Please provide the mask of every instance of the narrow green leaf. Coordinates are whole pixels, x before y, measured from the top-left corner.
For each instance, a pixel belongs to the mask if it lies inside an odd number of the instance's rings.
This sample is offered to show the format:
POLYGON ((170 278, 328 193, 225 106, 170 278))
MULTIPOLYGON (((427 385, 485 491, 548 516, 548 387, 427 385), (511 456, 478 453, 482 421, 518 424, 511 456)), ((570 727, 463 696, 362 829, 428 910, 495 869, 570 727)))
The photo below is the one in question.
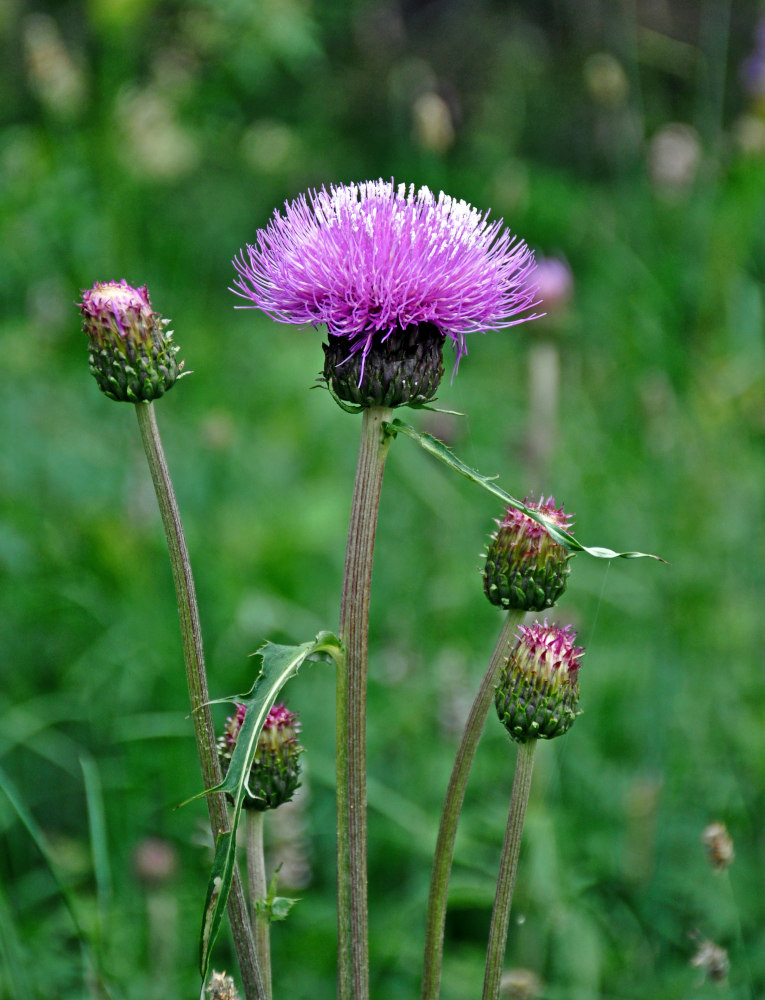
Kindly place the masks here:
POLYGON ((0 787, 5 793, 21 822, 29 834, 43 858, 55 883, 59 893, 71 917, 78 939, 85 948, 89 948, 89 941, 77 911, 77 906, 73 894, 67 885, 42 830, 26 807, 14 785, 1 767, 0 770, 0 787))
POLYGON ((226 776, 220 785, 208 791, 221 791, 229 793, 234 802, 231 829, 217 837, 214 861, 206 896, 200 939, 200 971, 204 981, 207 975, 211 951, 219 930, 230 890, 234 870, 236 846, 236 834, 247 789, 247 780, 257 747, 258 738, 268 714, 285 683, 296 674, 306 659, 326 654, 337 663, 342 661, 343 653, 341 643, 331 632, 320 632, 315 639, 297 646, 285 646, 267 642, 256 654, 261 660, 261 668, 253 686, 247 694, 224 700, 244 704, 247 709, 226 776))
POLYGON ((499 498, 504 504, 520 511, 544 527, 550 536, 570 551, 586 553, 596 558, 606 559, 621 558, 625 559, 642 558, 650 558, 662 562, 666 562, 660 556, 635 551, 619 552, 603 547, 586 547, 572 535, 559 527, 538 511, 531 508, 509 495, 496 484, 496 477, 485 476, 465 464, 444 444, 430 434, 419 432, 397 418, 384 425, 387 432, 395 436, 401 432, 415 441, 428 453, 463 476, 476 483, 499 498))
POLYGON ((107 917, 112 894, 112 879, 102 786, 98 766, 95 760, 88 755, 83 755, 80 759, 85 788, 93 865, 97 889, 99 920, 99 931, 102 932, 107 917))

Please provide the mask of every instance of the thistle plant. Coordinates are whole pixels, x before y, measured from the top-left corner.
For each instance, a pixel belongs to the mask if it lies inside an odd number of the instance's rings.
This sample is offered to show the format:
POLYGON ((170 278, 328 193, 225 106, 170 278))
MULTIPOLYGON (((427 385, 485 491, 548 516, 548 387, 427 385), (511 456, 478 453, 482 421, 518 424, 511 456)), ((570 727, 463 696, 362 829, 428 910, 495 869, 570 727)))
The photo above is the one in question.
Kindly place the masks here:
MULTIPOLYGON (((152 308, 147 289, 120 282, 99 283, 83 294, 80 308, 90 347, 89 364, 101 390, 111 399, 134 404, 165 530, 177 598, 191 710, 215 847, 200 936, 200 972, 206 981, 214 941, 227 905, 247 1000, 272 1000, 269 923, 289 908, 266 882, 263 849, 263 814, 289 800, 299 785, 301 751, 297 716, 276 700, 282 687, 308 658, 331 657, 336 667, 336 729, 338 957, 338 1000, 369 1000, 366 792, 366 706, 369 608, 375 537, 383 475, 390 442, 400 433, 416 440, 427 452, 503 501, 506 510, 488 544, 483 572, 484 594, 507 615, 467 720, 448 787, 438 835, 428 906, 422 1000, 436 1000, 440 989, 445 913, 456 831, 470 769, 492 699, 511 737, 519 744, 517 768, 487 952, 483 1000, 496 1000, 536 740, 563 735, 578 714, 578 671, 581 654, 570 627, 519 624, 526 613, 550 609, 565 591, 575 551, 606 559, 643 555, 582 546, 570 533, 571 518, 553 498, 518 502, 489 478, 466 466, 441 443, 392 416, 394 408, 429 406, 434 400, 444 372, 443 348, 451 342, 455 373, 472 333, 511 326, 534 318, 533 253, 501 224, 462 201, 382 180, 320 189, 286 204, 234 261, 237 275, 233 289, 247 304, 282 322, 327 327, 321 379, 342 410, 362 414, 360 447, 351 505, 339 615, 339 638, 325 631, 296 647, 266 643, 259 651, 261 668, 250 691, 235 698, 236 706, 217 745, 213 729, 195 587, 181 521, 152 406, 183 374, 168 322, 152 308), (236 863, 238 822, 247 816, 247 853, 252 923, 236 863)), ((206 993, 233 998, 237 994, 232 977, 214 972, 206 993)))
POLYGON ((381 180, 314 191, 286 204, 234 262, 238 276, 232 290, 276 320, 299 325, 327 325, 323 378, 341 407, 363 413, 360 450, 351 509, 339 621, 345 661, 337 680, 338 960, 340 999, 366 1000, 369 991, 367 900, 366 768, 366 702, 369 605, 374 545, 382 478, 390 440, 386 427, 396 406, 422 406, 433 400, 443 372, 442 353, 447 339, 453 343, 456 369, 466 350, 469 333, 511 326, 530 318, 535 294, 529 280, 535 262, 526 244, 465 202, 381 180))
MULTIPOLYGON (((89 365, 101 391, 113 400, 134 403, 143 445, 154 485, 167 542, 178 608, 191 711, 204 786, 209 791, 221 784, 222 774, 216 750, 197 601, 191 566, 180 514, 162 445, 152 401, 165 393, 177 380, 181 368, 174 360, 178 349, 166 327, 170 323, 153 310, 146 287, 134 288, 125 281, 98 283, 82 294, 83 329, 89 340, 89 365)), ((257 960, 241 879, 236 868, 232 875, 232 892, 229 898, 229 915, 247 1000, 266 1000, 257 960)), ((225 800, 222 793, 212 792, 207 799, 213 838, 230 829, 225 800)))
MULTIPOLYGON (((448 889, 458 822, 472 764, 501 672, 516 638, 515 631, 527 611, 544 611, 558 600, 566 588, 572 554, 550 535, 547 527, 513 507, 508 507, 490 539, 483 572, 485 593, 490 602, 508 612, 494 651, 467 718, 451 775, 443 807, 432 873, 428 908, 422 986, 422 1000, 437 1000, 440 986, 448 889)), ((527 509, 541 515, 548 525, 568 532, 574 519, 551 497, 536 502, 528 498, 523 502, 527 509)))

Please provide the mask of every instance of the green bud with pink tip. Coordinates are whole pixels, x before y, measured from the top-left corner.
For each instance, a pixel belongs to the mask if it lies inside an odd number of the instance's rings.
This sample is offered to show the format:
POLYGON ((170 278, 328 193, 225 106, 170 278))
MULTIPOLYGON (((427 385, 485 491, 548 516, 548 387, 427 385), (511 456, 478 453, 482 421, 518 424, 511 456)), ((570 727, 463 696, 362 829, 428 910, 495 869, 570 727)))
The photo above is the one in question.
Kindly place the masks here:
POLYGON ((559 627, 546 622, 518 627, 519 638, 502 671, 495 695, 495 703, 500 720, 514 740, 522 744, 532 739, 551 739, 568 731, 578 714, 579 693, 578 674, 583 648, 574 646, 576 636, 571 625, 559 627))
MULTIPOLYGON (((517 509, 509 507, 501 521, 497 520, 498 529, 490 538, 483 575, 485 593, 490 602, 507 610, 542 611, 554 605, 565 591, 570 570, 569 562, 573 554, 553 538, 542 525, 517 509)), ((537 501, 527 499, 523 502, 529 507, 540 512, 556 526, 566 531, 570 531, 572 516, 564 513, 563 506, 556 508, 554 497, 537 501)))
MULTIPOLYGON (((303 749, 296 737, 301 728, 297 714, 288 710, 284 704, 278 703, 270 709, 258 739, 256 750, 247 780, 247 794, 243 803, 243 808, 263 811, 275 808, 291 800, 300 783, 301 757, 303 749)), ((236 713, 227 719, 224 734, 218 742, 218 749, 223 770, 227 771, 247 709, 245 705, 238 704, 236 713)))
POLYGON ((120 282, 97 283, 83 294, 79 307, 83 316, 83 330, 89 338, 89 367, 102 391, 111 399, 135 403, 151 401, 163 395, 181 376, 183 365, 177 362, 175 356, 179 349, 173 342, 168 320, 153 310, 146 286, 134 289, 124 279, 120 282))

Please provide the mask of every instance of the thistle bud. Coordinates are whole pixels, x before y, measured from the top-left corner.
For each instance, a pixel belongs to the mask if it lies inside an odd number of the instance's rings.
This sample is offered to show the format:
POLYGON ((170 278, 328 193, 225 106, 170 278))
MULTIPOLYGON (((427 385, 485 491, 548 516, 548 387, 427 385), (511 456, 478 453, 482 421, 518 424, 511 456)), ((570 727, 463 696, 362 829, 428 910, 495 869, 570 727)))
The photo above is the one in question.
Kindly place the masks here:
MULTIPOLYGON (((270 709, 260 734, 247 782, 248 795, 244 799, 243 807, 263 811, 275 808, 291 800, 300 783, 299 778, 301 768, 300 759, 303 749, 296 737, 301 728, 297 715, 289 711, 281 702, 270 709)), ((227 771, 247 709, 245 705, 238 704, 235 715, 227 719, 224 733, 218 743, 218 750, 224 772, 227 771)))
POLYGON ((329 334, 328 343, 322 345, 325 356, 323 377, 336 397, 345 402, 363 407, 380 406, 395 408, 402 405, 420 406, 433 399, 443 374, 443 346, 446 339, 432 323, 420 323, 397 329, 388 334, 376 334, 369 340, 369 349, 350 354, 347 338, 329 334))
POLYGON ((102 391, 111 399, 135 403, 157 399, 169 389, 180 376, 183 365, 176 362, 175 356, 179 348, 172 342, 172 332, 167 329, 169 322, 152 309, 147 287, 133 288, 124 279, 120 282, 96 283, 91 290, 83 291, 79 307, 83 315, 83 330, 89 338, 89 361, 90 369, 102 391))
MULTIPOLYGON (((485 594, 491 603, 507 610, 532 611, 539 612, 553 606, 565 591, 570 570, 569 562, 573 554, 553 538, 543 526, 515 508, 508 508, 502 521, 497 520, 498 529, 490 538, 483 575, 485 594)), ((563 506, 556 508, 553 496, 545 500, 543 496, 538 503, 526 497, 524 504, 546 516, 552 523, 566 531, 570 529, 573 516, 564 513, 563 506)))
POLYGON ((518 627, 519 638, 502 671, 495 695, 495 703, 500 720, 514 740, 522 744, 531 739, 551 739, 564 733, 570 728, 578 712, 579 690, 578 681, 579 661, 584 652, 583 648, 574 646, 575 634, 571 626, 559 627, 546 622, 518 627))

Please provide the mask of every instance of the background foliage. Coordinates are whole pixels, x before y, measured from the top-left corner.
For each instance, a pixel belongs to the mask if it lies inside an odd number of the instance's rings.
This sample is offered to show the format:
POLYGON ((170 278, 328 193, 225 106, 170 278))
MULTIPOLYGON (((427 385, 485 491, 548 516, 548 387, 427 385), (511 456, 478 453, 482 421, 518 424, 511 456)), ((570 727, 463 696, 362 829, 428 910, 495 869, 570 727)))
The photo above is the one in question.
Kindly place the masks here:
MULTIPOLYGON (((195 565, 214 697, 249 688, 252 653, 264 639, 298 643, 335 624, 359 422, 311 387, 321 365, 320 336, 233 309, 231 258, 282 201, 321 183, 394 176, 489 206, 540 253, 566 257, 575 280, 572 301, 547 320, 472 340, 458 377, 442 386, 440 404, 468 416, 412 415, 515 495, 552 492, 574 512, 583 542, 662 553, 671 564, 575 561, 569 591, 555 619, 574 622, 588 651, 582 672, 582 717, 565 740, 540 748, 507 963, 534 970, 548 999, 753 997, 765 994, 765 679, 762 673, 765 203, 765 80, 758 3, 720 0, 471 0, 186 0, 101 0, 48 4, 9 0, 0 6, 0 291, 3 392, 0 398, 0 650, 0 766, 48 840, 116 998, 194 996, 196 939, 210 856, 203 803, 173 810, 199 788, 169 569, 132 410, 102 398, 89 375, 74 299, 97 279, 147 283, 194 372, 157 406, 195 565), (528 372, 559 360, 558 415, 540 442, 528 372), (705 823, 721 819, 734 835, 737 857, 729 876, 712 874, 699 841, 705 823), (690 965, 697 934, 730 949, 729 983, 708 985, 690 965)), ((370 709, 372 992, 385 1000, 417 996, 424 910, 437 817, 460 725, 501 623, 481 593, 479 552, 498 512, 489 496, 453 476, 399 437, 387 462, 373 597, 370 709)), ((290 684, 288 699, 303 716, 304 795, 289 817, 268 816, 273 862, 284 861, 282 887, 302 900, 274 935, 276 996, 291 1000, 334 995, 333 676, 317 664, 290 684)), ((0 996, 33 998, 101 996, 49 869, 6 797, 0 797, 0 996)), ((448 926, 444 1000, 477 996, 514 757, 507 738, 491 719, 468 794, 448 926)), ((222 939, 216 963, 231 970, 235 960, 222 939)))

